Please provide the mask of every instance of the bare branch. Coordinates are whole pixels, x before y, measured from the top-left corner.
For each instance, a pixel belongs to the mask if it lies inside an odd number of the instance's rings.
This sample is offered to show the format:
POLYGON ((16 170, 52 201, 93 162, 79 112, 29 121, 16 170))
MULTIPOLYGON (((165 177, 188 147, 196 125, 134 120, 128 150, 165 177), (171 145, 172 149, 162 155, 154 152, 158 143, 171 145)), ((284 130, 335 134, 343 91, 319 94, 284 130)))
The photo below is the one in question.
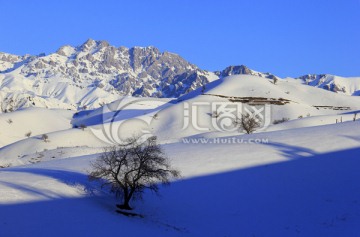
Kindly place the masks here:
POLYGON ((123 204, 119 206, 125 209, 131 209, 129 203, 133 198, 142 198, 142 194, 145 189, 149 189, 157 193, 159 189, 158 184, 169 184, 171 178, 176 178, 180 176, 180 172, 171 168, 167 158, 156 141, 156 137, 151 137, 141 143, 138 138, 133 137, 128 139, 126 145, 120 145, 116 147, 110 147, 105 149, 103 154, 94 162, 92 164, 93 171, 89 175, 89 180, 93 181, 97 180, 102 182, 102 187, 108 186, 117 196, 123 198, 123 204))
POLYGON ((244 130, 247 134, 251 134, 252 133, 259 127, 260 127, 260 120, 259 116, 252 114, 247 113, 245 114, 241 114, 241 117, 236 119, 234 122, 234 125, 239 127, 239 130, 244 130))

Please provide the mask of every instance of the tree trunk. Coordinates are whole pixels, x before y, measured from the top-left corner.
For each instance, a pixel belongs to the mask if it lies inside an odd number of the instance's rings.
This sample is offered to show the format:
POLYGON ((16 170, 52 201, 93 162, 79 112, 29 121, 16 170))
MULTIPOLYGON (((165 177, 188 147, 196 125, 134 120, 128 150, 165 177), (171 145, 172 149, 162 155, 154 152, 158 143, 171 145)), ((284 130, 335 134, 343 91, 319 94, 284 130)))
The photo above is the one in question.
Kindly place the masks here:
POLYGON ((118 208, 125 210, 132 210, 132 209, 129 205, 129 201, 125 201, 124 199, 124 203, 120 205, 117 205, 118 208))
POLYGON ((131 199, 131 191, 129 195, 129 190, 126 188, 123 190, 124 192, 123 204, 121 205, 117 205, 118 208, 126 210, 132 210, 132 209, 129 204, 129 203, 131 199))

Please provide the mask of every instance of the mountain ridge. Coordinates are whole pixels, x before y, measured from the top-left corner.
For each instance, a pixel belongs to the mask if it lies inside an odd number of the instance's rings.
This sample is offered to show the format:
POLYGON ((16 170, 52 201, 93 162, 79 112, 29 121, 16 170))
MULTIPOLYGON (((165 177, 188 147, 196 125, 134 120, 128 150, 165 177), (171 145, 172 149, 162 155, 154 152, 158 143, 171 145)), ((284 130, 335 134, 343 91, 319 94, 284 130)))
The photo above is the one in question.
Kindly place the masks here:
MULTIPOLYGON (((280 77, 270 73, 257 72, 243 65, 237 66, 230 66, 221 71, 212 72, 204 70, 189 62, 177 54, 166 51, 162 52, 154 46, 142 47, 137 46, 129 48, 123 46, 117 47, 111 45, 106 41, 89 39, 79 46, 63 45, 53 54, 25 55, 21 56, 0 52, 0 112, 7 112, 12 111, 25 107, 41 107, 74 109, 98 107, 105 103, 109 103, 123 96, 130 96, 168 98, 177 98, 207 84, 212 81, 232 75, 243 74, 251 75, 269 79, 280 79, 280 77)), ((340 77, 308 75, 298 78, 302 83, 340 93, 352 95, 360 95, 360 80, 356 79, 354 83, 349 83, 340 77)))

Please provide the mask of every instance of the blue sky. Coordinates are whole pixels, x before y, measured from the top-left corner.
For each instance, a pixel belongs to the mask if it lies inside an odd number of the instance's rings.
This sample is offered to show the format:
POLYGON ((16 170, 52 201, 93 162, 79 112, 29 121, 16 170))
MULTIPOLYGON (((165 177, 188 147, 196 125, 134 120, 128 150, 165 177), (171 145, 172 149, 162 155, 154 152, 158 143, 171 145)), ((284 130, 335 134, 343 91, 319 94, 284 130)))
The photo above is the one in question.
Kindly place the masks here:
POLYGON ((237 1, 228 0, 214 1, 176 0, 166 1, 162 0, 142 1, 137 0, 123 1, 119 0, 85 1, 68 0, 56 1, 34 1, 0 0, 1 19, 0 28, 0 51, 16 54, 34 54, 55 52, 60 46, 67 44, 76 46, 81 44, 89 38, 97 40, 106 40, 111 44, 117 46, 156 46, 162 51, 168 51, 176 53, 203 69, 212 70, 221 70, 227 66, 244 64, 255 70, 274 73, 280 76, 298 76, 310 73, 327 73, 345 76, 360 76, 360 0, 337 1, 333 0, 297 0, 289 1, 267 0, 237 1))

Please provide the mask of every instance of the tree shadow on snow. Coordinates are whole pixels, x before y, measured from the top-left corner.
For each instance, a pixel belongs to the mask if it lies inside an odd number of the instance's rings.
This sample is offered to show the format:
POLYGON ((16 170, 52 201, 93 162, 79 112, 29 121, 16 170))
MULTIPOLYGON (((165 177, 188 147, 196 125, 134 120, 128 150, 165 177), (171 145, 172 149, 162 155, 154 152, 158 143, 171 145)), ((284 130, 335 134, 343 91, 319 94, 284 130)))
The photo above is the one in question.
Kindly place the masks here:
POLYGON ((359 136, 355 136, 343 135, 343 137, 356 141, 360 143, 360 134, 359 136))
MULTIPOLYGON (((176 181, 169 187, 160 189, 161 198, 145 193, 144 201, 135 203, 137 210, 145 215, 145 219, 133 219, 117 215, 114 211, 114 200, 95 199, 89 196, 80 198, 56 198, 45 201, 0 205, 0 236, 39 236, 62 236, 69 235, 90 236, 104 236, 108 234, 121 234, 129 236, 283 236, 339 236, 356 237, 360 231, 360 147, 321 154, 317 154, 310 150, 297 148, 276 143, 271 145, 278 148, 288 158, 308 157, 304 159, 291 159, 287 161, 236 170, 176 181), (174 226, 186 228, 186 232, 170 231, 170 226, 174 226), (149 222, 149 217, 159 222, 149 222)), ((18 168, 9 172, 29 172, 54 178, 70 184, 75 181, 84 186, 88 185, 85 175, 66 171, 18 168)))
POLYGON ((279 144, 271 144, 284 152, 285 157, 300 158, 299 152, 307 152, 305 159, 289 159, 288 161, 237 170, 218 174, 210 175, 174 182, 171 188, 161 190, 163 197, 160 201, 149 196, 142 207, 149 212, 154 211, 172 223, 187 223, 183 226, 190 226, 189 231, 195 236, 200 236, 204 233, 209 236, 357 236, 360 232, 360 147, 321 154, 317 154, 309 150, 300 149, 279 144))
POLYGON ((114 195, 109 194, 108 190, 100 190, 99 183, 89 182, 87 174, 70 171, 36 168, 9 168, 3 170, 4 172, 15 173, 27 173, 39 176, 39 181, 45 181, 42 187, 35 186, 31 183, 25 184, 0 180, 0 184, 12 190, 21 191, 19 193, 31 195, 45 199, 46 200, 26 201, 13 202, 8 204, 0 204, 0 236, 82 236, 102 236, 118 234, 119 228, 125 228, 134 236, 143 236, 149 233, 148 227, 158 236, 164 236, 163 232, 176 231, 172 226, 165 225, 161 222, 144 220, 133 220, 116 213, 116 201, 114 195), (81 191, 78 196, 61 195, 51 190, 51 187, 47 186, 53 179, 81 191), (142 228, 138 228, 138 221, 140 221, 142 228), (42 179, 41 176, 45 177, 51 179, 42 179), (157 227, 162 225, 162 229, 157 227))
POLYGON ((282 153, 281 154, 281 155, 289 159, 295 159, 307 157, 316 156, 317 154, 316 152, 311 149, 306 148, 298 146, 295 146, 287 144, 275 142, 271 142, 267 143, 264 143, 264 145, 271 146, 275 148, 282 153))

